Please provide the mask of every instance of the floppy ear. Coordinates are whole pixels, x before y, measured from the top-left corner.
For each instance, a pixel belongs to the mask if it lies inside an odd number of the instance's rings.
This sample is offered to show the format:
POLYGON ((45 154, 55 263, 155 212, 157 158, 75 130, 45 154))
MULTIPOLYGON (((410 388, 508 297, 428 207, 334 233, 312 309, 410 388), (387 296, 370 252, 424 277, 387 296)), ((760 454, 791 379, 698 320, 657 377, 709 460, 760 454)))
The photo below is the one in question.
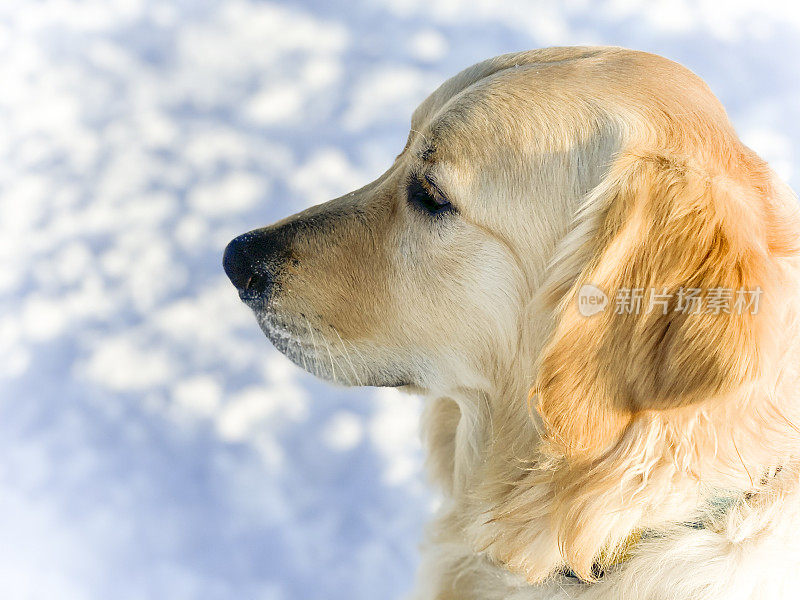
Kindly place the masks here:
POLYGON ((574 244, 561 269, 569 272, 569 262, 582 261, 580 275, 563 275, 552 291, 561 298, 554 335, 542 354, 534 389, 545 428, 545 440, 568 457, 596 456, 614 442, 638 412, 683 406, 741 392, 763 375, 775 345, 780 299, 780 266, 776 257, 797 252, 797 218, 772 183, 772 173, 755 155, 746 154, 741 161, 750 166, 735 173, 711 174, 671 157, 627 154, 618 159, 604 183, 595 192, 583 218, 595 225, 583 225, 583 250, 575 252, 574 244), (602 298, 592 285, 607 294, 608 305, 594 315, 581 304, 581 289, 602 298), (689 297, 700 294, 700 305, 689 297))

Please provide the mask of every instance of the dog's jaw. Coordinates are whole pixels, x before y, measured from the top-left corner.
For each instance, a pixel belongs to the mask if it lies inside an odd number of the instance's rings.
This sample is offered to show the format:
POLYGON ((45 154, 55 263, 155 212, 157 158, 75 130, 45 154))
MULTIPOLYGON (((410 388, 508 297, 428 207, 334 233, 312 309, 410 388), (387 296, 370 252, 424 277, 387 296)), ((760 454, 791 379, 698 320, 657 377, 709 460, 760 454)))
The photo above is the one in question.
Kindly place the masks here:
POLYGON ((411 374, 395 365, 388 364, 366 363, 361 353, 343 340, 336 330, 328 325, 319 325, 304 315, 281 311, 276 307, 274 302, 257 297, 242 296, 242 300, 253 312, 262 331, 276 349, 305 371, 321 379, 344 386, 399 387, 412 388, 415 382, 411 374))

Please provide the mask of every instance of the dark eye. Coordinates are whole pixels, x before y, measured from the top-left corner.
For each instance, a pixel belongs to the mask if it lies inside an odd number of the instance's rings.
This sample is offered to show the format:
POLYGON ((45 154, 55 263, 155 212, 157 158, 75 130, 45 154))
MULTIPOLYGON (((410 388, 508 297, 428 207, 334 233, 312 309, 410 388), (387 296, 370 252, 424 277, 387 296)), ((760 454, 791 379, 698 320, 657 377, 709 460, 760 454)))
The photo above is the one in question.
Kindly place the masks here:
POLYGON ((441 193, 432 182, 426 178, 424 182, 416 178, 414 178, 409 181, 407 188, 407 195, 409 203, 413 206, 431 215, 437 215, 442 213, 455 211, 451 204, 441 193))

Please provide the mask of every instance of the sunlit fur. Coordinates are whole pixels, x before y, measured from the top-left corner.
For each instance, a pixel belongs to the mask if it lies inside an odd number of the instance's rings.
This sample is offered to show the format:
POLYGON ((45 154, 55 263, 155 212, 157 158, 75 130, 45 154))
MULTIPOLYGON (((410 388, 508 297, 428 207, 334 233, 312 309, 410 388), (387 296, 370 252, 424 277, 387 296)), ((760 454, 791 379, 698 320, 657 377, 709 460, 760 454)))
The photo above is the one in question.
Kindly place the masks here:
POLYGON ((297 338, 291 358, 311 371, 343 383, 390 385, 393 376, 427 398, 423 427, 431 478, 444 498, 426 537, 415 600, 650 599, 795 598, 800 588, 800 405, 798 391, 800 348, 800 225, 794 196, 761 159, 739 141, 718 101, 699 78, 677 64, 653 55, 612 48, 555 48, 502 56, 473 66, 444 83, 415 112, 408 144, 391 169, 370 186, 314 210, 331 215, 329 227, 309 227, 272 303, 256 310, 262 320, 280 323, 297 338), (684 314, 674 311, 616 315, 612 308, 587 319, 577 312, 576 293, 587 282, 613 293, 620 288, 762 288, 759 314, 684 314), (431 173, 459 213, 439 220, 413 212, 404 200, 404 181, 416 172, 431 173), (592 582, 592 564, 607 565, 605 577, 592 582), (560 574, 567 566, 585 582, 560 574))

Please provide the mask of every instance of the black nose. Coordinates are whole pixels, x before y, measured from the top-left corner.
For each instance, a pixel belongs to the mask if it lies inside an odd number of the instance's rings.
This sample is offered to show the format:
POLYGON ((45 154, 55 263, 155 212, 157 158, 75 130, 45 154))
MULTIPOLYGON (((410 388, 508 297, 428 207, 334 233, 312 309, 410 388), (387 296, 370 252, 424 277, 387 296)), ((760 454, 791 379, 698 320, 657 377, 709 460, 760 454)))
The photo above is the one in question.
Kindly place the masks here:
POLYGON ((274 274, 278 266, 278 249, 269 235, 257 230, 239 236, 232 240, 226 247, 223 257, 223 269, 235 287, 242 293, 255 296, 265 296, 271 292, 275 278, 274 274))

